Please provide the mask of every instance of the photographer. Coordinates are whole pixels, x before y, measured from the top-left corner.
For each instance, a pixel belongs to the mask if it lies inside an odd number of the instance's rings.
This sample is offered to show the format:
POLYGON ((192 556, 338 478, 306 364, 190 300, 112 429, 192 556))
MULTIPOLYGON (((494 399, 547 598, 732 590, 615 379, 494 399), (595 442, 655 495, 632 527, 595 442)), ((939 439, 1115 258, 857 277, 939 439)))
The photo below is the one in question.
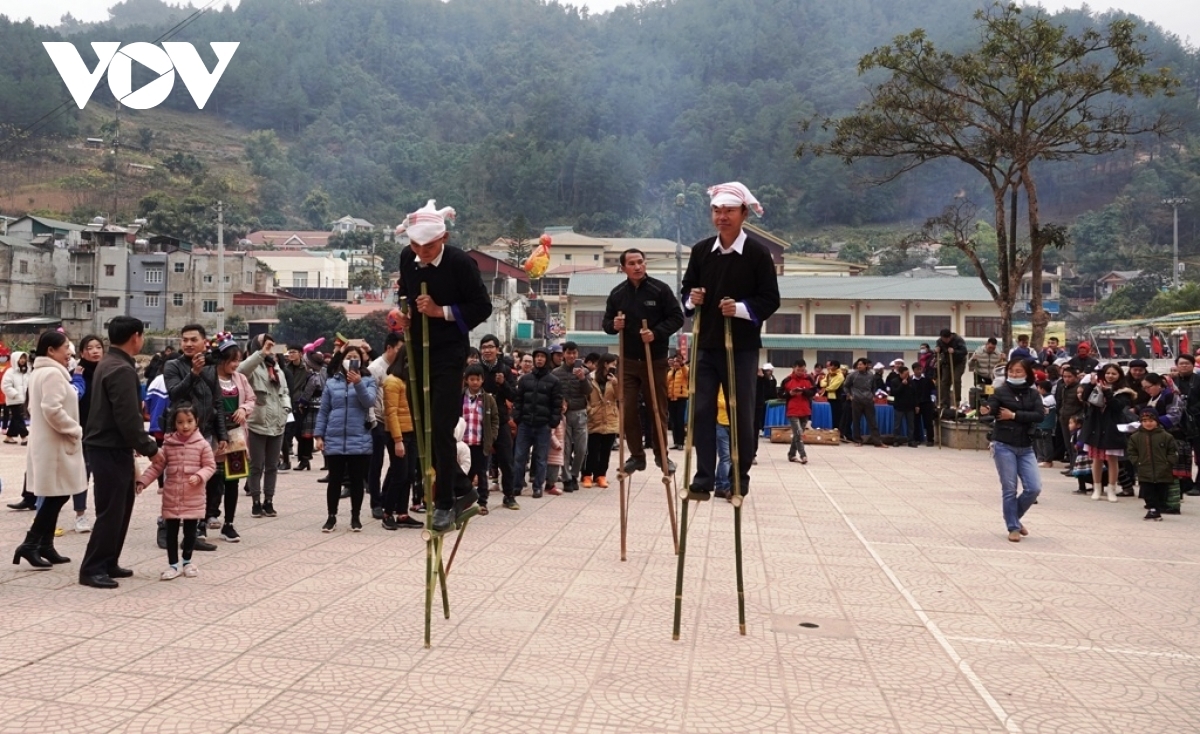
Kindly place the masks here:
POLYGON ((358 347, 348 346, 335 353, 328 367, 329 376, 323 392, 314 435, 317 450, 324 453, 329 472, 327 491, 328 518, 322 527, 323 532, 332 532, 336 522, 343 478, 349 477, 351 508, 351 530, 358 533, 362 528, 360 516, 365 484, 373 449, 371 430, 371 413, 376 401, 377 387, 362 359, 362 354, 358 347))
MULTIPOLYGON (((180 334, 180 355, 166 362, 162 373, 170 401, 170 408, 183 402, 189 402, 193 407, 201 434, 212 444, 215 450, 223 450, 228 440, 223 412, 219 408, 220 391, 216 387, 215 370, 205 371, 205 367, 216 363, 215 356, 208 351, 205 328, 198 324, 189 324, 182 328, 180 334)), ((214 551, 217 547, 205 541, 206 531, 204 523, 197 528, 197 541, 194 549, 198 551, 214 551)), ((166 530, 160 518, 158 530, 158 546, 166 549, 166 530)))

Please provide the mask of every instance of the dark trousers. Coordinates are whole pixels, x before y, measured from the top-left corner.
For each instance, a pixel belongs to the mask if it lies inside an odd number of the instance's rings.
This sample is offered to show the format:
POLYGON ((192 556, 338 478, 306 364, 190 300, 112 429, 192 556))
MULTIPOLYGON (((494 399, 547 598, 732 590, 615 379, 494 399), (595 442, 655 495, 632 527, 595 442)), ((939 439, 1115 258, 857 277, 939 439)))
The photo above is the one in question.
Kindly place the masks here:
POLYGON ((388 448, 386 432, 381 422, 377 421, 371 432, 372 438, 372 451, 367 480, 367 488, 370 498, 370 504, 372 508, 381 507, 383 503, 381 488, 385 455, 388 448))
POLYGON ((696 392, 692 399, 695 412, 693 423, 693 445, 696 451, 697 469, 690 485, 695 489, 711 491, 715 485, 717 454, 716 437, 717 395, 718 387, 724 387, 726 397, 736 396, 736 407, 738 466, 732 468, 739 473, 742 493, 748 492, 750 468, 756 456, 757 442, 754 427, 754 418, 758 357, 758 350, 734 351, 734 365, 736 384, 731 390, 725 350, 702 349, 698 352, 695 378, 696 392))
POLYGON ((687 414, 688 399, 669 400, 668 404, 668 412, 673 441, 674 445, 683 446, 686 440, 687 414))
POLYGON ((875 406, 873 402, 853 400, 851 404, 851 415, 853 434, 853 440, 859 444, 866 440, 875 445, 882 444, 877 424, 875 406), (865 419, 869 436, 863 439, 861 423, 865 419))
MULTIPOLYGON (((842 418, 844 400, 829 400, 828 403, 830 408, 831 418, 831 428, 841 431, 842 425, 841 416, 842 418)), ((849 436, 842 432, 840 437, 844 439, 849 439, 849 436)))
MULTIPOLYGON (((651 405, 649 391, 650 385, 647 364, 644 360, 631 359, 627 357, 620 366, 620 382, 622 389, 623 412, 624 424, 621 429, 632 458, 645 459, 645 446, 642 436, 649 436, 657 458, 661 447, 664 452, 666 447, 659 444, 665 440, 665 436, 659 436, 650 409, 651 405), (642 416, 637 408, 640 399, 644 397, 647 416, 642 416)), ((652 363, 656 403, 661 423, 665 430, 667 419, 666 378, 668 363, 665 358, 652 363)))
POLYGON ((370 453, 360 455, 326 455, 325 460, 329 471, 327 489, 327 509, 329 515, 337 515, 342 485, 348 477, 349 482, 352 518, 356 518, 360 516, 364 493, 364 486, 371 459, 370 453))
POLYGON ((297 442, 297 460, 310 461, 314 458, 314 440, 312 436, 299 436, 297 442))
POLYGON ((298 427, 300 424, 300 420, 293 420, 285 425, 283 440, 281 448, 281 455, 286 460, 290 460, 293 448, 293 442, 298 436, 298 427))
POLYGON ((80 576, 105 574, 117 565, 125 541, 133 508, 135 494, 134 461, 132 449, 115 449, 85 448, 86 458, 94 473, 94 499, 96 517, 80 569, 80 576))
POLYGON ((239 483, 238 479, 226 480, 221 469, 222 461, 218 459, 218 469, 206 484, 206 518, 219 518, 221 514, 222 499, 224 504, 224 522, 231 525, 235 519, 239 493, 239 483))
POLYGON ((761 436, 765 423, 766 402, 761 403, 757 403, 755 409, 755 432, 756 436, 761 436))
POLYGON ((469 474, 475 484, 479 498, 477 503, 481 506, 486 507, 488 495, 488 483, 487 471, 488 461, 481 443, 476 445, 469 445, 471 460, 471 468, 469 474))
POLYGON ((606 475, 608 471, 613 445, 617 436, 613 434, 590 433, 588 439, 587 455, 583 472, 584 476, 590 476, 596 479, 606 475))
POLYGON ((893 434, 897 445, 903 439, 910 445, 916 446, 917 442, 916 419, 915 410, 907 410, 905 411, 895 411, 895 420, 893 434))
POLYGON ((522 422, 518 427, 514 463, 514 470, 516 474, 515 491, 523 490, 526 484, 526 474, 529 473, 532 486, 535 491, 544 489, 547 471, 547 460, 550 441, 551 428, 547 425, 535 426, 522 422))
MULTIPOLYGON (((490 457, 491 465, 498 471, 500 478, 500 484, 503 497, 508 498, 513 497, 513 438, 506 419, 501 421, 490 457)), ((481 493, 481 498, 486 501, 487 493, 481 493)))
POLYGON ((436 475, 434 500, 436 509, 449 509, 453 506, 456 486, 464 493, 469 485, 462 478, 462 472, 458 465, 454 430, 461 415, 462 383, 462 372, 466 359, 465 347, 446 347, 430 351, 430 375, 423 376, 423 362, 420 344, 413 344, 409 362, 414 378, 409 384, 410 401, 421 400, 421 420, 431 420, 432 440, 432 460, 436 475), (428 385, 431 415, 426 415, 423 388, 428 385))
POLYGON ((26 427, 25 416, 25 408, 24 404, 8 405, 9 421, 6 435, 10 438, 20 438, 24 439, 28 437, 28 431, 26 427))
POLYGON ((936 418, 936 410, 934 402, 922 402, 919 407, 919 413, 918 418, 922 428, 922 433, 924 441, 928 444, 934 443, 935 439, 934 422, 936 418))
POLYGON ((69 497, 65 496, 47 496, 40 498, 40 505, 36 512, 30 531, 48 540, 52 540, 59 513, 69 497))
POLYGON ((386 435, 387 451, 390 461, 387 473, 383 483, 383 508, 386 513, 403 514, 407 512, 410 492, 413 486, 411 465, 418 457, 415 431, 403 435, 402 440, 405 450, 405 457, 399 457, 395 455, 396 442, 390 435, 386 435))
POLYGON ((1140 482, 1140 495, 1144 502, 1144 506, 1146 510, 1154 509, 1164 513, 1167 508, 1167 496, 1171 483, 1140 482))
POLYGON ((170 565, 176 565, 179 561, 179 552, 180 544, 179 533, 181 526, 183 530, 182 547, 182 557, 185 562, 190 562, 193 554, 199 520, 195 519, 184 519, 173 518, 165 520, 168 560, 170 565))

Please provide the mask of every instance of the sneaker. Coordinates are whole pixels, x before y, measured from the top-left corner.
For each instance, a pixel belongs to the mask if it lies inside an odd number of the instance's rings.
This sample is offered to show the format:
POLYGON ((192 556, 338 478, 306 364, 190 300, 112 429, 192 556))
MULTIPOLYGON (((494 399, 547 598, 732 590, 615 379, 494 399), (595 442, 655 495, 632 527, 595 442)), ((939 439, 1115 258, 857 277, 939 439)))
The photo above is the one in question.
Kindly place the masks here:
POLYGON ((182 571, 182 575, 188 578, 196 578, 198 575, 198 569, 194 563, 183 563, 182 571))
POLYGON ((623 470, 625 474, 629 474, 646 469, 646 463, 644 455, 643 457, 631 457, 624 463, 623 470))
POLYGON ((1161 521, 1162 519, 1161 513, 1156 509, 1149 509, 1143 519, 1151 521, 1161 521))
POLYGON ((554 485, 545 490, 545 494, 548 494, 554 496, 561 496, 564 492, 554 485))
POLYGON ((561 490, 565 493, 570 493, 578 491, 579 487, 578 483, 565 482, 561 490))
POLYGON ((596 481, 596 486, 599 488, 604 489, 608 488, 608 482, 606 476, 599 476, 596 481))
POLYGON ((259 518, 263 517, 263 506, 259 501, 255 500, 252 505, 251 512, 252 518, 259 518))
POLYGON ((263 505, 262 512, 265 517, 276 517, 277 513, 275 509, 271 500, 267 500, 263 505))
POLYGON ((1020 542, 1022 536, 1019 530, 1013 530, 1008 533, 1008 540, 1011 542, 1020 542))
POLYGON ((376 520, 383 520, 384 512, 382 507, 372 507, 371 510, 372 518, 376 520))
POLYGON ((418 503, 410 506, 409 511, 410 514, 423 514, 427 511, 424 503, 418 503))
POLYGON ((358 516, 354 516, 351 520, 350 526, 353 533, 361 532, 363 528, 361 520, 358 516))
POLYGON ((181 575, 181 570, 175 566, 169 565, 167 569, 162 572, 160 576, 160 580, 165 581, 173 580, 181 575))
POLYGON ((227 542, 232 543, 240 542, 240 536, 234 528, 232 524, 226 522, 221 528, 220 534, 222 539, 227 542))
POLYGON ((421 528, 425 524, 418 520, 414 519, 407 515, 400 515, 395 518, 396 525, 403 528, 421 528))
POLYGON ((387 513, 385 512, 381 521, 383 529, 393 531, 399 528, 393 513, 387 513))
POLYGON ((593 486, 592 477, 588 475, 584 475, 581 480, 581 484, 582 488, 590 488, 593 486))
POLYGON ((788 457, 788 461, 792 463, 799 463, 800 461, 799 457, 794 455, 788 457))
POLYGON ((323 533, 328 533, 332 532, 336 524, 337 520, 335 515, 329 515, 326 521, 321 528, 323 533))
POLYGON ((512 498, 505 498, 502 503, 505 508, 511 510, 519 510, 520 507, 516 500, 512 498))
POLYGON ((75 519, 74 529, 76 533, 83 534, 90 533, 92 528, 90 522, 86 516, 87 515, 80 515, 75 519))
POLYGON ((222 528, 223 524, 219 517, 209 517, 206 524, 208 529, 218 529, 222 528))

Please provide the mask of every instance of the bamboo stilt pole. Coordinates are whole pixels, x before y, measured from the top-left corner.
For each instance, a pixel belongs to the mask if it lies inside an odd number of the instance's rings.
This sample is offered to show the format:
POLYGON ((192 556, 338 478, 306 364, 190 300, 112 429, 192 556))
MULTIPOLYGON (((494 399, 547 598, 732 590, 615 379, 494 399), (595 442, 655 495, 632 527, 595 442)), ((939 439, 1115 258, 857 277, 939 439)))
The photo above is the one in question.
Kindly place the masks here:
MULTIPOLYGON (((620 513, 620 560, 624 563, 627 559, 628 503, 627 499, 628 489, 627 485, 628 477, 624 470, 625 458, 623 380, 619 379, 618 384, 619 389, 618 396, 618 433, 619 461, 618 470, 620 513)), ((623 333, 618 333, 618 375, 625 370, 625 361, 623 345, 623 333)), ((618 312, 618 317, 623 318, 623 312, 618 312)))
POLYGON ((725 317, 724 334, 729 389, 726 396, 730 425, 730 435, 733 495, 731 499, 734 509, 734 526, 736 581, 738 604, 739 633, 744 636, 746 632, 742 545, 741 540, 741 512, 743 501, 739 456, 739 445, 735 364, 732 336, 732 317, 725 317))
MULTIPOLYGON (((650 344, 644 341, 644 346, 649 388, 650 406, 653 416, 659 454, 659 463, 663 475, 662 480, 665 488, 675 554, 679 555, 679 535, 676 515, 674 507, 673 487, 666 444, 666 437, 661 418, 657 401, 656 386, 650 344)), ((648 329, 648 320, 642 319, 642 329, 648 329)))
POLYGON ((693 320, 693 327, 689 358, 689 402, 685 446, 684 469, 684 486, 680 493, 681 504, 679 542, 672 636, 672 640, 679 640, 680 636, 684 571, 686 552, 688 509, 688 495, 691 481, 692 451, 694 442, 696 369, 698 350, 698 338, 700 326, 700 312, 697 308, 693 320))

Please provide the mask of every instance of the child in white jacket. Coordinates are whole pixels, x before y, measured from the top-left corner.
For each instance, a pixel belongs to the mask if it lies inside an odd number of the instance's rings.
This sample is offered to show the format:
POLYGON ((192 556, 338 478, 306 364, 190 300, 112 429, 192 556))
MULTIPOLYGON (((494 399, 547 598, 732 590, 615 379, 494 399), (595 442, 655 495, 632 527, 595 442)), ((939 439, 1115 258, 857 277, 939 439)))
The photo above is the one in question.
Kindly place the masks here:
POLYGON ((28 434, 25 417, 25 405, 28 379, 30 370, 29 359, 26 353, 18 351, 12 353, 12 366, 4 372, 0 387, 4 394, 9 413, 9 424, 4 443, 15 444, 19 438, 22 446, 28 443, 28 434))

